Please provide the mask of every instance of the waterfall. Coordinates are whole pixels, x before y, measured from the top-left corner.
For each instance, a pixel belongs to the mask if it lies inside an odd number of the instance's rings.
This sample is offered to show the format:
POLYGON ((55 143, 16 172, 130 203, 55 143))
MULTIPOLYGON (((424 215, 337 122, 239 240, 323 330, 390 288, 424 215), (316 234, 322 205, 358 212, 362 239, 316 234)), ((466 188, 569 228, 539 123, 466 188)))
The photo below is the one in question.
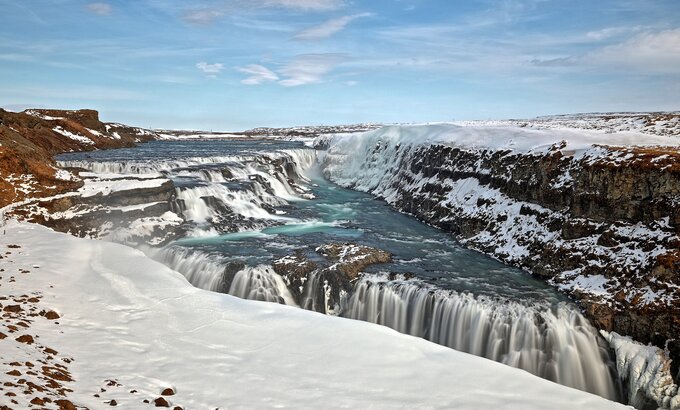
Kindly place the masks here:
POLYGON ((181 273, 193 286, 203 289, 227 294, 246 299, 279 303, 288 305, 297 306, 283 278, 274 272, 272 267, 267 265, 259 265, 254 267, 246 266, 242 263, 235 261, 229 262, 221 260, 216 256, 190 250, 182 247, 171 246, 166 248, 156 249, 150 248, 144 249, 148 256, 181 273))
POLYGON ((361 279, 343 310, 342 316, 388 326, 400 332, 424 338, 439 344, 516 367, 561 384, 596 394, 615 401, 619 396, 611 361, 606 347, 600 344, 597 332, 579 312, 562 304, 554 308, 529 306, 507 301, 499 302, 492 299, 436 289, 415 281, 387 281, 381 276, 369 276, 361 279))
POLYGON ((295 306, 297 306, 284 281, 279 275, 274 272, 272 266, 263 265, 259 265, 255 267, 246 267, 236 273, 233 280, 228 293, 231 295, 246 299, 271 302, 295 306))
POLYGON ((225 273, 226 269, 225 265, 215 256, 199 252, 192 251, 188 248, 176 246, 161 248, 147 248, 143 250, 149 257, 160 262, 176 271, 181 273, 193 286, 207 290, 225 293, 228 288, 228 284, 225 280, 225 273))

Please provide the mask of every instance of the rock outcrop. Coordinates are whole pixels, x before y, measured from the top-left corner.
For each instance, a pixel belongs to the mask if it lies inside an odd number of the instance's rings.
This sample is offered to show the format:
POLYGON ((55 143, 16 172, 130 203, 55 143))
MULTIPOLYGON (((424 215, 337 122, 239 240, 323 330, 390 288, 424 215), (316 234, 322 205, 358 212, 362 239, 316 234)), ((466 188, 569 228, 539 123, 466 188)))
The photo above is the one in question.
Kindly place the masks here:
POLYGON ((84 151, 133 146, 137 143, 156 139, 157 135, 150 131, 120 124, 100 122, 97 110, 27 110, 20 113, 10 112, 0 109, 0 207, 32 197, 45 197, 73 190, 81 186, 82 182, 72 174, 56 168, 53 156, 63 152, 84 151))
POLYGON ((274 271, 284 279, 296 303, 303 308, 329 314, 337 313, 344 300, 352 291, 355 283, 363 269, 374 264, 391 262, 391 255, 386 251, 371 247, 349 243, 330 243, 319 246, 315 250, 316 254, 307 254, 301 251, 277 260, 273 263, 274 271))

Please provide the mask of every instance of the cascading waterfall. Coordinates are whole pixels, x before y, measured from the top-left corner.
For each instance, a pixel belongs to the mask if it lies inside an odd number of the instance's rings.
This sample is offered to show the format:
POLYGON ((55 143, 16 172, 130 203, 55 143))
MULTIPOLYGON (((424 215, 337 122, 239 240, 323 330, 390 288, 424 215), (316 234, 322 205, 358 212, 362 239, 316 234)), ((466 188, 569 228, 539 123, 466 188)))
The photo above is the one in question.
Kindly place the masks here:
POLYGON ((376 323, 456 349, 526 370, 541 377, 614 400, 619 396, 607 350, 599 344, 597 332, 580 313, 573 309, 560 305, 552 309, 525 306, 517 303, 505 301, 501 303, 487 298, 476 298, 470 295, 433 289, 415 281, 387 281, 381 276, 370 276, 360 279, 342 314, 346 317, 376 323))
POLYGON ((225 272, 226 268, 224 264, 219 262, 214 256, 199 252, 191 251, 190 249, 176 246, 172 246, 158 249, 152 248, 144 249, 145 253, 150 257, 160 262, 185 276, 188 281, 194 286, 202 289, 219 292, 227 293, 228 285, 225 280, 225 272))
POLYGON ((292 219, 282 216, 286 212, 275 208, 287 206, 290 202, 314 198, 305 184, 310 182, 304 173, 316 164, 316 151, 311 149, 288 149, 271 152, 254 153, 250 155, 219 156, 140 161, 98 161, 82 160, 60 161, 59 166, 83 168, 99 174, 162 174, 178 182, 176 188, 177 210, 185 220, 194 224, 190 236, 214 236, 221 232, 265 227, 274 223, 288 222, 292 219), (232 216, 249 221, 242 226, 232 216))
POLYGON ((272 302, 295 306, 297 306, 284 281, 281 277, 274 272, 271 266, 263 265, 259 265, 254 267, 246 267, 235 274, 230 288, 228 294, 245 299, 272 302))
POLYGON ((284 280, 274 272, 271 266, 263 265, 252 267, 237 263, 220 262, 215 256, 189 250, 181 247, 173 246, 159 249, 146 249, 147 255, 169 267, 183 274, 193 286, 203 289, 227 294, 246 299, 279 303, 293 306, 297 306, 284 280))

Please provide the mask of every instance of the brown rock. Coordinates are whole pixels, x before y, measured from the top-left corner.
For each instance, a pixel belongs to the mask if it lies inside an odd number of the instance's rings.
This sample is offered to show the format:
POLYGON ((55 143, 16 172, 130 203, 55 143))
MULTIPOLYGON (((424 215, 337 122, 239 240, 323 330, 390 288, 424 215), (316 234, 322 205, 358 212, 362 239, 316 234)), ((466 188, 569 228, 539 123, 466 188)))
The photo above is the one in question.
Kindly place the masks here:
POLYGON ((9 306, 5 306, 3 310, 6 312, 8 312, 17 313, 22 311, 22 309, 20 305, 7 305, 9 306))
POLYGON ((34 397, 30 402, 30 403, 35 405, 39 405, 41 406, 45 404, 44 400, 41 399, 37 397, 34 397))
POLYGON ((49 319, 50 320, 54 320, 60 318, 59 314, 53 311, 49 311, 45 314, 45 318, 49 319))
POLYGON ((168 402, 162 397, 160 397, 154 400, 155 407, 168 407, 170 406, 168 402))
POLYGON ((174 389, 170 388, 167 388, 162 391, 161 395, 166 396, 173 396, 175 393, 174 389))
POLYGON ((34 341, 33 337, 29 335, 23 335, 15 339, 17 341, 21 343, 32 344, 34 341))
POLYGON ((13 376, 21 376, 21 372, 17 370, 13 370, 5 373, 8 375, 13 376))
POLYGON ((117 406, 117 404, 116 400, 111 400, 107 403, 111 406, 117 406))
POLYGON ((59 407, 60 410, 77 410, 76 406, 70 401, 65 399, 59 399, 61 400, 56 400, 55 402, 59 407))

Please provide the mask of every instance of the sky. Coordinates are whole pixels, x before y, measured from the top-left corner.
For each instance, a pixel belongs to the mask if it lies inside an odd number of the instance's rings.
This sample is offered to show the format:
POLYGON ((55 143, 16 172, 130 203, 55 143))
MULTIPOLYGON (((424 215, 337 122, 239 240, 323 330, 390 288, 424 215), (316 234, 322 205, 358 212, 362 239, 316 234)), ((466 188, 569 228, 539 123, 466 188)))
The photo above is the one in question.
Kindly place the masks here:
POLYGON ((371 122, 392 123, 487 119, 526 118, 542 115, 585 112, 680 110, 680 0, 470 0, 247 0, 125 0, 91 1, 71 0, 0 0, 0 107, 17 111, 28 107, 100 110, 100 118, 144 127, 236 131, 261 126, 282 126, 371 122))

